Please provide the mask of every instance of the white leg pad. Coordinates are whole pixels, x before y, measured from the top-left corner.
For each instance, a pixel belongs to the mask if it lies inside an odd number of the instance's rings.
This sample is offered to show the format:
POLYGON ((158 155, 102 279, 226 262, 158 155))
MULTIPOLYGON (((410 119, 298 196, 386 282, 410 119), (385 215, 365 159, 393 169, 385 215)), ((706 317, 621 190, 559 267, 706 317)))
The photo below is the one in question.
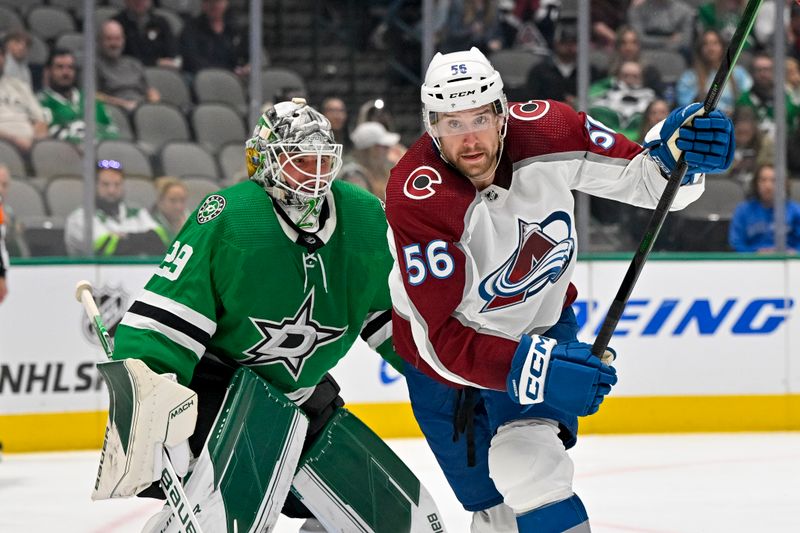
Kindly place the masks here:
POLYGON ((542 419, 524 419, 510 422, 500 427, 491 442, 489 450, 489 467, 490 475, 506 504, 518 514, 525 513, 542 506, 568 498, 573 495, 572 482, 574 471, 574 466, 558 436, 558 427, 554 422, 542 419))
POLYGON ((488 509, 473 513, 473 517, 470 530, 470 533, 518 533, 515 512, 508 506, 502 503, 488 509))

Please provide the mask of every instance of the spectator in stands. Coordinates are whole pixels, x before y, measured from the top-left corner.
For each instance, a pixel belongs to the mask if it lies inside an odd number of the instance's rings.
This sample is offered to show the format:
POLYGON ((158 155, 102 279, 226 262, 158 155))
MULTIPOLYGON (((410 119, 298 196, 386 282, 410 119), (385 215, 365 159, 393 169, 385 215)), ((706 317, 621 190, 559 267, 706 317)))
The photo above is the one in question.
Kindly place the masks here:
POLYGON ((594 93, 590 99, 589 112, 593 117, 612 129, 624 135, 633 141, 637 139, 646 107, 657 97, 654 90, 644 86, 642 65, 635 61, 626 61, 621 64, 617 72, 609 81, 603 80, 592 86, 589 93, 594 93))
POLYGON ((144 66, 163 66, 179 68, 180 64, 178 57, 178 44, 167 19, 153 12, 152 0, 125 0, 125 8, 112 18, 119 22, 125 33, 125 47, 123 53, 140 60, 144 66))
POLYGON ((125 37, 123 29, 118 21, 110 19, 102 23, 99 38, 99 48, 96 65, 97 75, 97 96, 99 100, 112 105, 116 105, 130 112, 144 102, 158 102, 161 94, 154 88, 147 85, 143 65, 138 59, 122 54, 125 47, 125 37))
POLYGON ((753 108, 747 107, 737 107, 732 117, 734 121, 736 145, 733 162, 727 174, 731 178, 736 180, 745 188, 749 188, 756 168, 763 165, 770 164, 774 159, 774 143, 772 138, 761 133, 758 126, 758 118, 753 108))
POLYGON ((0 140, 11 142, 21 153, 28 153, 34 141, 47 136, 47 127, 43 110, 29 87, 23 81, 5 74, 5 52, 4 45, 0 43, 0 140))
POLYGON ((180 37, 180 49, 183 60, 183 69, 191 73, 195 73, 205 68, 221 68, 230 70, 242 77, 249 75, 249 54, 247 36, 243 28, 236 28, 227 12, 228 0, 203 0, 201 6, 202 13, 187 23, 180 37))
POLYGON ((517 44, 525 47, 536 44, 541 36, 548 48, 553 48, 555 31, 561 6, 561 0, 516 0, 513 14, 522 23, 517 36, 517 44))
POLYGON ((499 41, 499 49, 505 49, 512 48, 516 45, 518 33, 521 28, 521 23, 514 14, 515 3, 514 0, 497 0, 497 23, 498 25, 496 34, 499 41))
POLYGON ((591 11, 592 41, 595 47, 611 51, 617 44, 619 32, 627 22, 627 13, 630 0, 594 0, 591 4, 591 11))
MULTIPOLYGON (((696 101, 702 102, 713 81, 727 45, 718 31, 714 30, 705 30, 695 42, 693 58, 690 68, 683 73, 676 84, 676 105, 683 106, 696 101)), ((752 78, 742 66, 736 65, 721 96, 717 107, 728 115, 732 114, 734 106, 739 95, 751 88, 753 82, 752 78)))
POLYGON ((643 48, 669 50, 681 53, 688 56, 691 47, 693 32, 694 10, 682 0, 644 0, 632 3, 628 13, 629 23, 639 34, 643 48))
POLYGON ((340 179, 354 183, 365 188, 383 201, 385 197, 385 189, 393 163, 389 158, 389 150, 400 142, 400 134, 389 132, 380 122, 365 122, 358 125, 350 135, 354 146, 350 161, 345 164, 340 172, 340 179))
POLYGON ((6 247, 6 229, 10 222, 7 218, 8 216, 5 210, 5 199, 10 183, 10 175, 8 169, 4 164, 0 163, 0 303, 2 303, 8 293, 7 284, 7 271, 9 264, 9 258, 6 247))
POLYGON ((31 43, 31 36, 23 30, 19 29, 9 32, 5 37, 5 74, 18 79, 27 85, 28 89, 33 89, 31 70, 28 63, 28 56, 31 43))
MULTIPOLYGON (((577 43, 577 28, 572 22, 562 22, 556 28, 554 44, 554 53, 531 69, 528 76, 526 87, 529 98, 560 100, 574 107, 577 90, 576 77, 577 43)), ((597 78, 597 72, 594 67, 590 67, 590 76, 592 80, 597 78)))
POLYGON ((341 98, 334 96, 329 96, 322 100, 321 111, 330 122, 335 141, 343 145, 343 150, 346 154, 352 147, 352 143, 348 129, 348 114, 346 104, 341 98))
MULTIPOLYGON (((103 256, 128 255, 161 255, 168 241, 166 233, 155 221, 147 210, 125 204, 124 199, 124 176, 121 164, 113 160, 102 160, 97 164, 95 205, 96 209, 93 224, 93 242, 91 248, 96 255, 103 256)), ((65 228, 65 243, 69 255, 80 255, 84 247, 84 212, 81 206, 68 216, 65 228)))
MULTIPOLYGON (((717 30, 727 43, 732 39, 744 8, 745 0, 713 0, 699 6, 697 10, 697 24, 698 28, 697 33, 703 32, 707 30, 717 30)), ((752 31, 748 36, 745 48, 746 49, 756 43, 752 31)))
POLYGON ((453 0, 450 5, 444 29, 440 50, 444 53, 476 47, 486 54, 499 50, 502 45, 496 2, 489 0, 453 0))
MULTIPOLYGON (((762 51, 767 51, 771 53, 774 49, 774 35, 776 12, 776 5, 780 5, 784 11, 785 36, 787 39, 790 31, 790 6, 797 5, 796 0, 763 0, 756 19, 751 31, 758 49, 762 51)), ((791 43, 788 39, 786 42, 791 43)))
POLYGON ((800 60, 800 4, 793 3, 790 9, 789 25, 787 34, 789 45, 786 54, 799 60, 800 60))
MULTIPOLYGON (((751 71, 753 78, 752 88, 742 93, 737 102, 737 106, 744 106, 753 108, 757 114, 761 131, 770 136, 774 136, 774 63, 771 56, 764 54, 757 54, 754 58, 751 65, 751 71)), ((787 131, 791 135, 797 126, 800 115, 800 108, 793 101, 787 90, 785 94, 787 131)))
POLYGON ((361 105, 357 114, 356 125, 366 122, 380 122, 386 129, 390 131, 394 130, 394 118, 387 108, 383 99, 369 99, 361 105))
POLYGON ((24 229, 22 221, 17 217, 12 205, 10 205, 8 198, 8 191, 13 185, 13 183, 8 166, 0 161, 0 204, 2 204, 3 216, 5 227, 5 241, 9 254, 13 256, 30 257, 30 250, 24 235, 24 229))
POLYGON ((636 140, 639 144, 644 144, 644 138, 648 131, 659 122, 667 118, 671 110, 669 103, 665 99, 657 98, 650 102, 650 103, 645 109, 638 136, 636 140))
MULTIPOLYGON (((6 251, 11 255, 26 257, 30 257, 30 252, 23 234, 23 229, 22 224, 16 216, 12 206, 8 203, 8 192, 12 184, 9 168, 4 163, 0 162, 0 209, 1 212, 0 217, 4 220, 0 224, 4 225, 6 251)), ((7 261, 4 267, 8 267, 7 261)))
POLYGON ((785 63, 785 70, 786 90, 793 104, 800 107, 800 61, 792 57, 787 57, 785 63))
POLYGON ((188 217, 190 211, 187 211, 188 189, 186 185, 181 179, 171 176, 165 176, 154 180, 157 193, 157 201, 152 213, 155 220, 166 233, 165 241, 171 242, 182 228, 188 217))
POLYGON ((793 179, 800 179, 800 149, 797 148, 800 147, 800 128, 798 128, 792 133, 787 136, 787 144, 789 148, 787 151, 787 161, 788 171, 790 172, 793 179))
MULTIPOLYGON (((74 55, 70 50, 56 48, 51 52, 45 67, 47 86, 39 95, 39 100, 45 112, 49 126, 49 132, 52 137, 79 144, 83 140, 85 131, 84 112, 84 100, 82 91, 76 87, 76 60, 74 55)), ((95 137, 101 140, 117 138, 119 132, 110 119, 102 102, 95 100, 96 129, 95 137)))
MULTIPOLYGON (((735 250, 741 252, 750 252, 767 253, 775 251, 774 228, 774 207, 775 173, 773 165, 763 165, 756 170, 748 200, 739 205, 734 212, 729 231, 729 244, 735 250)), ((788 179, 787 186, 785 212, 786 216, 787 234, 786 248, 789 253, 798 253, 800 249, 800 204, 789 199, 788 179)))
POLYGON ((654 90, 658 96, 663 96, 664 92, 664 88, 661 75, 656 65, 648 64, 642 61, 641 56, 641 47, 638 32, 630 26, 625 25, 619 28, 616 34, 614 53, 613 57, 609 65, 608 72, 613 73, 618 71, 621 64, 627 61, 634 61, 640 63, 643 69, 643 85, 654 90))

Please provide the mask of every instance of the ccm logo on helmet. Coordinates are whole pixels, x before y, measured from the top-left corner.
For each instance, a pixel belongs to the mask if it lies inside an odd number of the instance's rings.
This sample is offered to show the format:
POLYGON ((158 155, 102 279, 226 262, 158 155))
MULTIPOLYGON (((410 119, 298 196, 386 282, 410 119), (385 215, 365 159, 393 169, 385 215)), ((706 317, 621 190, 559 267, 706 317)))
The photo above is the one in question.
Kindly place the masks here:
POLYGON ((475 94, 476 90, 471 90, 469 91, 464 91, 450 94, 449 98, 455 98, 462 97, 470 95, 475 94))
POLYGON ((404 194, 408 197, 415 200, 422 200, 430 197, 436 192, 433 186, 442 182, 441 176, 437 170, 429 166, 421 166, 411 172, 404 184, 404 194))
POLYGON ((532 121, 541 118, 549 111, 550 105, 549 101, 537 100, 532 100, 525 103, 515 103, 509 107, 509 111, 512 116, 520 120, 527 121, 532 121))

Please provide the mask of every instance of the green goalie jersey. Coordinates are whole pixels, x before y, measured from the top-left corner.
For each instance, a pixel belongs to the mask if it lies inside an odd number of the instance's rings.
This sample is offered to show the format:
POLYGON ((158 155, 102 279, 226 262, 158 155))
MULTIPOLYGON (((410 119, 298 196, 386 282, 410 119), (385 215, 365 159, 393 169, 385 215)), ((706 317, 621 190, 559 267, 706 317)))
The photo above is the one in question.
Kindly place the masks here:
POLYGON ((115 359, 138 357, 156 372, 175 372, 180 382, 188 385, 197 361, 206 353, 249 367, 287 394, 314 386, 346 353, 359 335, 394 365, 398 360, 391 347, 391 304, 387 280, 392 263, 387 243, 387 224, 379 200, 356 186, 335 180, 321 211, 321 229, 315 234, 297 232, 274 206, 270 197, 257 183, 247 181, 208 196, 188 220, 144 290, 125 315, 116 332, 115 359))

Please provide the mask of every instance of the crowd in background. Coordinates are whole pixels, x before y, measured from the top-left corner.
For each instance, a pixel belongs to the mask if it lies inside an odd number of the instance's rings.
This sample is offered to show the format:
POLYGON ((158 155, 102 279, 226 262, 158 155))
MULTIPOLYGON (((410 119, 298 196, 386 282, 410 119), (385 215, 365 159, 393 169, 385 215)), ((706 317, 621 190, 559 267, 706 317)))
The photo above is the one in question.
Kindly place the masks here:
MULTIPOLYGON (((130 208, 157 237, 138 247, 94 241, 95 254, 156 253, 165 248, 201 194, 245 178, 243 143, 250 130, 245 100, 209 104, 201 100, 197 85, 208 72, 223 70, 244 91, 250 70, 245 3, 226 0, 198 0, 198 13, 170 11, 171 2, 148 0, 109 1, 97 25, 95 136, 101 147, 125 142, 141 153, 147 164, 132 166, 125 157, 102 157, 120 177, 119 198, 111 202, 100 193, 102 167, 98 168, 97 215, 122 224, 130 208), (168 164, 167 147, 172 143, 192 144, 201 154, 190 162, 208 158, 210 170, 187 170, 168 164), (146 206, 125 198, 125 187, 142 178, 152 185, 146 206), (171 85, 156 82, 164 71, 173 72, 189 100, 179 100, 171 85), (154 127, 157 139, 145 134, 151 114, 163 122, 171 112, 176 115, 174 125, 154 127), (200 111, 227 112, 225 120, 214 115, 204 123, 200 111), (233 123, 230 135, 224 126, 233 123)), ((61 9, 66 18, 59 28, 54 10, 45 25, 33 15, 47 3, 34 1, 17 12, 0 0, 0 30, 3 34, 0 72, 0 172, 12 175, 4 211, 11 255, 83 253, 75 213, 57 214, 46 193, 54 180, 70 173, 64 154, 43 141, 58 141, 79 151, 85 131, 83 95, 79 75, 83 57, 79 14, 61 9), (62 230, 62 245, 28 246, 26 235, 40 220, 13 202, 27 186, 41 195, 45 223, 62 230), (37 42, 45 45, 44 59, 32 61, 37 42)), ((686 1, 678 0, 596 0, 592 3, 589 114, 637 142, 676 106, 703 100, 746 2, 742 0, 686 1)), ((445 0, 436 2, 433 22, 437 50, 445 52, 476 46, 487 53, 504 76, 510 100, 554 98, 576 106, 577 24, 569 3, 558 0, 445 0), (509 67, 502 60, 509 52, 519 54, 509 67)), ((708 232, 699 249, 771 250, 771 196, 758 184, 774 172, 774 67, 772 53, 774 10, 785 3, 767 0, 718 106, 734 118, 738 150, 727 174, 709 177, 708 203, 713 203, 721 180, 736 187, 727 197, 742 206, 720 203, 715 220, 706 219, 697 231, 708 232)), ((338 142, 345 146, 345 163, 338 178, 356 183, 382 198, 390 170, 405 150, 385 101, 371 98, 356 109, 347 109, 348 94, 330 94, 312 103, 330 119, 338 142)), ((787 56, 785 102, 788 139, 788 196, 797 195, 800 167, 800 6, 785 0, 787 56)), ((593 227, 612 228, 610 249, 629 250, 640 237, 629 232, 650 214, 609 201, 592 199, 593 227)), ((800 210, 791 198, 786 208, 790 250, 800 248, 800 210)), ((265 103, 292 97, 308 97, 300 82, 264 96, 265 103)), ((672 241, 667 230, 659 245, 667 249, 692 249, 687 244, 672 241)), ((73 208, 79 210, 80 193, 73 208)))

